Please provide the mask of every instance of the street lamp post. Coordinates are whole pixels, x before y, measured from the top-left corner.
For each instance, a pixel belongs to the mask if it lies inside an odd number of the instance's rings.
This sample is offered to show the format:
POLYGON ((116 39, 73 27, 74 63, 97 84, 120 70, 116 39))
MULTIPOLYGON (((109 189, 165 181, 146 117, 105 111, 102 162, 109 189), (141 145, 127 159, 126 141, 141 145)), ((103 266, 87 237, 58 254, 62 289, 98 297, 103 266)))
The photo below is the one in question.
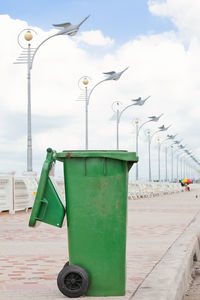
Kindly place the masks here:
POLYGON ((23 51, 19 57, 14 64, 27 64, 27 172, 32 172, 32 137, 31 118, 31 68, 30 68, 33 55, 35 48, 32 48, 31 45, 30 41, 33 39, 33 35, 37 33, 34 30, 30 29, 23 29, 19 34, 17 40, 19 45, 23 50, 23 51), (24 40, 28 43, 25 48, 21 42, 20 43, 20 38, 23 32, 27 32, 24 35, 24 40))
POLYGON ((179 174, 179 170, 178 166, 179 160, 179 156, 177 152, 177 180, 178 182, 179 174))
POLYGON ((182 154, 180 157, 180 174, 181 178, 184 178, 185 176, 184 163, 186 155, 187 154, 183 153, 182 154))
MULTIPOLYGON (((28 109, 27 115, 28 113, 27 120, 27 125, 28 129, 27 138, 27 172, 31 172, 33 171, 32 166, 32 131, 31 124, 32 126, 31 117, 31 74, 30 69, 31 61, 30 42, 28 45, 28 54, 27 73, 27 81, 28 87, 27 85, 28 97, 28 104, 27 111, 28 109)), ((31 34, 26 33, 25 38, 28 42, 29 41, 32 39, 31 34), (28 38, 29 36, 29 40, 28 38)))
MULTIPOLYGON (((181 164, 181 153, 177 152, 177 163, 176 161, 177 165, 176 167, 177 171, 176 169, 177 177, 176 175, 178 181, 179 176, 179 174, 181 178, 182 176, 181 166, 179 169, 179 164, 181 164)), ((180 150, 179 151, 183 149, 185 147, 181 145, 180 145, 178 150, 176 151, 180 150)))
MULTIPOLYGON (((150 122, 155 122, 159 121, 160 118, 163 114, 160 115, 156 117, 156 116, 149 117, 149 120, 146 121, 139 126, 139 120, 135 120, 136 128, 136 155, 138 156, 139 139, 139 133, 142 127, 146 124, 150 122)), ((138 180, 139 176, 139 167, 137 162, 136 167, 136 180, 138 180)))
POLYGON ((182 164, 182 157, 180 157, 180 175, 182 179, 183 177, 182 164))
POLYGON ((179 149, 175 149, 177 150, 172 152, 175 154, 176 154, 176 179, 178 182, 179 174, 179 168, 178 166, 179 162, 179 152, 178 154, 179 149))
POLYGON ((78 32, 79 28, 86 20, 89 16, 86 17, 86 18, 79 23, 75 25, 68 23, 53 25, 56 27, 60 29, 58 33, 55 34, 50 36, 40 43, 37 47, 38 48, 31 48, 31 46, 30 42, 33 38, 33 33, 37 33, 32 29, 25 29, 20 32, 17 40, 20 47, 25 50, 17 60, 14 64, 27 64, 27 172, 32 172, 33 168, 32 167, 32 144, 31 111, 31 71, 33 64, 34 59, 36 54, 39 49, 45 42, 53 37, 60 35, 68 35, 72 36, 76 34, 78 32), (20 38, 21 34, 25 31, 26 31, 24 38, 28 44, 28 46, 24 47, 20 41, 20 38))
POLYGON ((184 160, 184 177, 189 177, 188 174, 189 176, 188 171, 189 173, 188 168, 188 160, 186 160, 187 157, 187 159, 192 157, 192 155, 191 151, 189 151, 186 149, 184 149, 184 151, 187 155, 187 156, 184 160))
MULTIPOLYGON (((179 173, 178 167, 179 157, 179 153, 177 153, 176 169, 176 177, 177 181, 178 179, 179 175, 178 177, 179 173)), ((178 151, 179 150, 184 148, 184 146, 180 145, 181 141, 179 141, 175 140, 173 144, 174 144, 178 145, 178 149, 176 149, 176 151, 174 153, 178 151)))
MULTIPOLYGON (((142 106, 146 101, 146 100, 150 98, 150 96, 145 99, 143 101, 140 96, 138 99, 131 100, 135 103, 133 103, 131 104, 126 106, 123 110, 119 111, 119 109, 115 111, 116 115, 116 130, 117 150, 119 150, 119 125, 122 114, 129 108, 135 105, 142 106)), ((113 108, 114 103, 118 102, 116 101, 117 102, 113 102, 112 106, 113 108)), ((119 101, 118 103, 120 103, 119 101)), ((137 133, 136 134, 137 136, 137 133)))
POLYGON ((183 165, 184 173, 184 177, 186 177, 186 158, 184 156, 183 165))
POLYGON ((168 167, 167 169, 168 165, 167 167, 167 161, 168 149, 166 145, 165 150, 165 180, 167 183, 168 179, 168 167))
MULTIPOLYGON (((180 154, 178 158, 178 153, 177 155, 177 181, 179 177, 179 172, 180 174, 181 179, 182 177, 182 159, 180 154), (179 165, 180 163, 180 167, 179 169, 179 165)), ((186 147, 182 145, 178 145, 179 149, 182 150, 186 147)))
POLYGON ((116 71, 102 73, 105 74, 107 76, 106 78, 100 81, 96 84, 93 87, 88 94, 87 86, 89 82, 88 77, 86 76, 84 76, 83 83, 85 86, 85 92, 86 90, 85 97, 85 149, 88 150, 88 109, 90 98, 95 88, 102 83, 106 81, 115 80, 115 81, 120 79, 121 75, 129 68, 127 66, 125 69, 120 72, 114 72, 116 71))
POLYGON ((157 139, 158 145, 158 180, 160 183, 160 149, 161 147, 160 138, 157 139))
POLYGON ((84 96, 84 100, 80 100, 80 101, 84 101, 85 103, 85 149, 88 149, 88 90, 89 92, 88 87, 89 82, 90 84, 90 78, 87 76, 85 76, 80 78, 78 84, 81 90, 82 88, 81 84, 82 85, 83 85, 85 93, 84 96))
POLYGON ((158 126, 159 130, 155 131, 150 137, 150 132, 151 134, 150 130, 147 131, 148 137, 148 145, 149 161, 149 179, 150 183, 152 181, 151 172, 151 144, 152 140, 156 133, 157 134, 159 132, 163 131, 167 131, 170 126, 166 127, 163 125, 159 127, 158 126))
MULTIPOLYGON (((115 113, 113 117, 117 117, 116 118, 117 121, 119 117, 120 111, 120 109, 119 109, 122 104, 122 103, 118 101, 114 101, 116 102, 113 102, 111 107, 114 113, 115 113)), ((118 150, 119 146, 119 130, 118 121, 116 123, 116 147, 118 150)), ((113 119, 112 117, 111 120, 113 119)))
POLYGON ((148 146, 149 160, 149 182, 151 182, 151 157, 150 150, 151 150, 150 147, 151 143, 151 139, 150 132, 151 134, 150 130, 147 131, 148 137, 148 146))
MULTIPOLYGON (((168 177, 168 165, 167 161, 168 161, 167 157, 168 153, 168 149, 166 145, 165 150, 165 180, 167 183, 168 177)), ((177 136, 175 135, 167 135, 167 138, 165 139, 161 142, 160 143, 160 149, 162 145, 162 144, 166 142, 166 141, 171 139, 172 140, 177 136)))
MULTIPOLYGON (((139 132, 139 124, 138 126, 139 120, 135 120, 136 130, 136 154, 138 157, 138 146, 139 132)), ((136 182, 138 179, 138 166, 136 166, 136 182)))
POLYGON ((173 145, 171 145, 171 182, 173 182, 173 145))

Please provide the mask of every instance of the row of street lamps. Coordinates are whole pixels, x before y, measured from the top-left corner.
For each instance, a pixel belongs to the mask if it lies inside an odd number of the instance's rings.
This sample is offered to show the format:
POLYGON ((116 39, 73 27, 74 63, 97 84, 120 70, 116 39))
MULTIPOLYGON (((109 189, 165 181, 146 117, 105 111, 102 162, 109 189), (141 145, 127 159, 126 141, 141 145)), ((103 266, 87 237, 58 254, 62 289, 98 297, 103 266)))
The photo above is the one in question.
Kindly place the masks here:
MULTIPOLYGON (((200 165, 198 160, 191 154, 191 152, 184 148, 186 147, 179 143, 181 143, 181 141, 179 141, 175 140, 170 146, 171 150, 171 177, 170 181, 178 181, 180 177, 181 178, 186 177, 190 177, 192 176, 191 171, 191 167, 186 169, 189 165, 187 167, 186 161, 188 161, 189 158, 191 164, 191 159, 195 162, 198 167, 198 168, 193 165, 193 168, 197 170, 198 172, 199 165, 200 165), (176 175, 174 175, 174 154, 176 154, 176 175), (176 144, 178 148, 174 151, 174 145, 176 144), (181 149, 183 151, 180 153, 181 149), (180 163, 180 167, 179 169, 179 165, 180 163)), ((160 142, 160 138, 157 139, 158 145, 158 181, 162 180, 161 179, 160 174, 160 154, 161 146, 164 142, 175 139, 176 135, 167 135, 167 138, 160 142)), ((165 149, 165 181, 168 181, 168 158, 168 146, 166 146, 165 149)), ((151 181, 151 177, 149 180, 151 181)))
MULTIPOLYGON (((111 106, 114 113, 112 120, 115 119, 116 121, 116 149, 119 150, 119 126, 122 115, 126 110, 135 105, 139 105, 140 106, 144 105, 146 101, 151 97, 149 96, 143 100, 139 97, 138 99, 131 100, 134 102, 121 109, 120 110, 121 105, 122 105, 120 101, 114 101, 111 106)), ((97 86, 101 83, 107 80, 111 80, 114 78, 109 77, 95 84, 93 88, 88 92, 88 86, 90 82, 90 79, 87 75, 79 79, 79 86, 81 89, 80 83, 82 83, 85 89, 85 97, 84 99, 86 107, 86 114, 85 118, 86 122, 85 129, 85 149, 88 150, 88 107, 90 98, 92 93, 97 86)), ((149 181, 152 181, 151 168, 151 145, 153 138, 157 133, 167 131, 171 126, 166 127, 162 124, 156 131, 151 134, 150 130, 147 131, 148 137, 148 144, 149 166, 149 181)), ((139 121, 135 119, 136 129, 136 154, 138 155, 139 134, 142 127, 146 124, 150 122, 158 122, 163 114, 163 113, 158 116, 152 116, 147 118, 150 118, 139 126, 139 121)), ((167 138, 160 143, 160 139, 156 140, 158 141, 158 182, 161 178, 160 173, 160 152, 161 144, 168 140, 173 140, 176 135, 167 135, 167 138)), ((118 80, 127 68, 121 72, 117 73, 113 71, 113 72, 104 73, 104 74, 117 76, 118 80)), ((165 165, 166 171, 165 178, 166 182, 168 180, 167 167, 167 148, 166 146, 165 157, 165 165)), ((139 163, 136 164, 136 180, 140 179, 139 178, 139 163)), ((172 152, 171 151, 172 161, 172 170, 171 181, 173 181, 173 146, 171 146, 172 152)), ((178 141, 175 141, 175 145, 179 143, 178 141)), ((177 171, 178 169, 178 162, 177 164, 177 171)), ((178 170, 177 173, 178 174, 178 170)))
MULTIPOLYGON (((27 140, 27 172, 32 172, 32 142, 31 119, 31 72, 36 54, 41 46, 47 41, 55 36, 64 35, 74 36, 78 31, 81 25, 90 17, 88 16, 79 23, 75 25, 67 23, 53 25, 60 30, 59 31, 43 40, 36 48, 32 48, 30 43, 33 38, 33 35, 38 34, 32 29, 25 29, 20 32, 17 40, 19 45, 23 50, 20 56, 15 63, 18 64, 26 64, 27 66, 27 140), (25 48, 20 40, 23 33, 24 35, 24 39, 28 43, 25 48)), ((89 90, 87 85, 90 83, 90 79, 87 75, 79 79, 79 87, 84 87, 85 95, 84 99, 85 103, 85 148, 87 151, 89 146, 88 135, 88 110, 91 96, 95 88, 105 81, 115 80, 119 80, 122 75, 128 68, 127 66, 125 69, 120 72, 111 71, 103 73, 107 77, 97 83, 89 90)), ((120 110, 121 102, 117 101, 112 103, 112 109, 115 114, 116 124, 116 149, 119 150, 119 126, 122 115, 127 109, 136 105, 141 107, 151 97, 149 96, 143 100, 140 96, 138 99, 130 100, 133 102, 120 110)), ((153 137, 160 132, 167 131, 170 126, 166 127, 163 124, 159 129, 151 134, 150 130, 147 131, 148 137, 149 172, 149 181, 152 181, 151 170, 151 145, 153 137)), ((142 127, 149 122, 158 122, 163 114, 156 116, 152 116, 146 121, 140 125, 138 120, 135 121, 136 129, 136 154, 138 155, 139 134, 142 127)), ((160 182, 160 152, 161 144, 168 140, 173 140, 176 135, 168 135, 166 139, 161 142, 158 138, 158 179, 160 182)), ((186 154, 195 162, 199 165, 200 163, 183 145, 179 145, 180 149, 185 151, 186 154)), ((166 171, 165 178, 167 181, 167 148, 166 146, 165 155, 165 163, 166 171)), ((136 181, 139 177, 139 165, 136 163, 136 181)), ((171 154, 172 158, 172 181, 173 179, 173 145, 171 154)), ((177 179, 178 177, 178 155, 177 157, 177 179)), ((175 144, 179 144, 176 140, 175 144)), ((181 169, 182 171, 182 164, 181 169)))

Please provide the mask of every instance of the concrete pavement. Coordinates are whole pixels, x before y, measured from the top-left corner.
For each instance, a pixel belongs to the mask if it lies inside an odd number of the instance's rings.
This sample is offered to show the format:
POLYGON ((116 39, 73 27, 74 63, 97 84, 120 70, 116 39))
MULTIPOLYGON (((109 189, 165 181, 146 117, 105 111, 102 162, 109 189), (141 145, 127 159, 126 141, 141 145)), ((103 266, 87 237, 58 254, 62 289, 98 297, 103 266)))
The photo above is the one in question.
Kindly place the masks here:
MULTIPOLYGON (((200 186, 193 184, 191 192, 185 192, 157 197, 128 201, 127 261, 127 280, 126 297, 106 297, 106 299, 161 300, 181 300, 190 277, 193 260, 199 253, 199 247, 198 236, 200 232, 200 186)), ((57 275, 68 259, 67 246, 67 234, 66 223, 61 229, 41 223, 39 227, 33 228, 28 227, 29 213, 19 212, 14 215, 0 213, 0 299, 53 299, 65 299, 58 289, 56 283, 57 275)), ((84 297, 91 300, 105 299, 105 297, 84 297)))

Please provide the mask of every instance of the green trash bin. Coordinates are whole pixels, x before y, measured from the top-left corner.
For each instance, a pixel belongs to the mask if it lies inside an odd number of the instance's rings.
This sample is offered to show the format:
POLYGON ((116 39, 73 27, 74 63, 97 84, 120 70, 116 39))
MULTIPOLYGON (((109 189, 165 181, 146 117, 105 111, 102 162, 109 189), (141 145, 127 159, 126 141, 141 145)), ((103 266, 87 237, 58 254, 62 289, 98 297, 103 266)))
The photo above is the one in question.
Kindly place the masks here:
POLYGON ((42 170, 35 201, 28 226, 35 226, 37 220, 43 222, 62 228, 65 210, 53 185, 49 176, 49 172, 53 163, 57 160, 63 162, 64 166, 64 174, 68 236, 69 260, 60 272, 57 281, 60 291, 65 295, 71 297, 77 297, 82 295, 95 296, 120 296, 125 295, 125 285, 126 241, 128 172, 133 164, 139 160, 134 152, 120 151, 65 151, 58 153, 49 148, 47 151, 47 156, 42 170))

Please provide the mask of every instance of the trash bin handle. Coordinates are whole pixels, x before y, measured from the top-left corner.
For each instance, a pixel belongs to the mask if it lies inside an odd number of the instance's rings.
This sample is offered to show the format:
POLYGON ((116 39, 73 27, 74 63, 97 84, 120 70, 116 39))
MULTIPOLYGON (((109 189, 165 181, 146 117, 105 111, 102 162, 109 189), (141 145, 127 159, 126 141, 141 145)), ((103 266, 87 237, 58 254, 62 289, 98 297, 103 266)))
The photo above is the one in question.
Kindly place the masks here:
POLYGON ((43 199, 39 202, 44 203, 44 207, 42 216, 39 218, 37 219, 39 220, 43 220, 45 216, 48 205, 48 201, 45 199, 43 199))

